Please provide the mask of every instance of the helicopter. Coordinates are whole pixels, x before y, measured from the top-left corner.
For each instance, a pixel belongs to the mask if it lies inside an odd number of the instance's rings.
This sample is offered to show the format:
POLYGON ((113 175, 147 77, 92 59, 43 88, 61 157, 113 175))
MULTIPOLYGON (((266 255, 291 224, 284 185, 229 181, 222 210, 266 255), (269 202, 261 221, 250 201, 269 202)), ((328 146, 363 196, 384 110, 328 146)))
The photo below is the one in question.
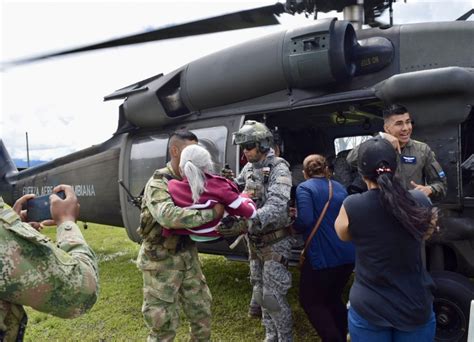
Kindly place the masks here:
MULTIPOLYGON (((311 25, 275 33, 230 47, 193 61, 167 74, 158 74, 119 89, 104 97, 105 101, 120 100, 118 125, 113 137, 102 143, 43 164, 18 172, 4 145, 0 142, 0 194, 6 202, 11 204, 25 193, 49 194, 56 184, 65 183, 73 186, 81 204, 81 221, 124 227, 131 240, 140 242, 136 230, 139 223, 139 195, 151 174, 166 163, 169 132, 185 127, 196 134, 201 144, 210 152, 217 170, 228 164, 237 174, 242 167, 241 152, 232 142, 232 134, 248 119, 264 122, 281 136, 284 157, 290 163, 295 185, 300 181, 298 167, 307 154, 318 153, 339 161, 357 143, 383 130, 382 111, 386 103, 398 103, 408 108, 415 123, 413 137, 430 145, 447 176, 449 193, 436 204, 442 211, 440 222, 441 232, 427 242, 425 256, 427 265, 436 283, 435 306, 437 321, 436 339, 440 341, 466 341, 470 302, 474 297, 474 288, 468 277, 474 277, 474 57, 474 23, 465 20, 468 14, 453 22, 424 23, 400 25, 384 24, 378 21, 383 12, 391 9, 392 1, 358 1, 290 0, 286 2, 144 33, 91 45, 9 62, 1 65, 5 68, 91 50, 230 29, 275 24, 276 15, 344 11, 345 20, 319 19, 311 25), (362 28, 362 22, 370 28, 362 28)), ((219 254, 235 259, 246 259, 247 250, 241 245, 231 251, 224 242, 198 244, 200 252, 219 254)), ((293 262, 298 259, 300 249, 294 248, 293 262)))

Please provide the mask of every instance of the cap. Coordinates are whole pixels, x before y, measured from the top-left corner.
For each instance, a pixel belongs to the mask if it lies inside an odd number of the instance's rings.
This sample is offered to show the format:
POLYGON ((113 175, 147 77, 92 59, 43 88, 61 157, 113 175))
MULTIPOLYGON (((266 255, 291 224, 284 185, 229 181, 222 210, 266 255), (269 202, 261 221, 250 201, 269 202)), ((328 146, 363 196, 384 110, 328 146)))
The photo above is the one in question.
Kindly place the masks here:
POLYGON ((360 174, 370 178, 374 178, 383 173, 390 173, 394 174, 397 168, 397 154, 390 142, 382 138, 376 137, 371 139, 370 139, 360 145, 358 156, 358 169, 360 174))

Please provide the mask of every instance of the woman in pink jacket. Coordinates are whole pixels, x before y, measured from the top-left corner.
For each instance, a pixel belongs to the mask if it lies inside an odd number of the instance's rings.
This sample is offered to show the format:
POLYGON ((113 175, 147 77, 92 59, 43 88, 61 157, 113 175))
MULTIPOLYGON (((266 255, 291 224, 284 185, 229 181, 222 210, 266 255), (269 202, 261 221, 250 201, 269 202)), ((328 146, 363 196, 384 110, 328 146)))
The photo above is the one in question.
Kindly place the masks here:
MULTIPOLYGON (((198 145, 189 145, 183 149, 179 164, 182 180, 170 180, 168 186, 170 194, 175 204, 181 207, 197 209, 208 209, 219 203, 225 206, 226 215, 239 216, 247 218, 253 218, 256 214, 256 206, 254 202, 240 193, 236 185, 228 179, 209 173, 213 168, 212 160, 208 151, 204 148, 198 145)), ((189 235, 193 240, 200 241, 210 241, 218 239, 220 236, 215 228, 220 223, 221 217, 204 225, 191 229, 163 229, 163 235, 167 236, 172 234, 189 235)))

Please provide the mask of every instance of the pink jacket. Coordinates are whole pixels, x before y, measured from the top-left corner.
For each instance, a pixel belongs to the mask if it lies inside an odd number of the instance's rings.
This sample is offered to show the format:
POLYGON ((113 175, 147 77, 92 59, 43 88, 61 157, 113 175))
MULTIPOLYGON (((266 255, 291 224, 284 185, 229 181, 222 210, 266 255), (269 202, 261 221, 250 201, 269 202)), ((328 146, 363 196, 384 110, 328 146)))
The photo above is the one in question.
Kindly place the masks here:
MULTIPOLYGON (((168 189, 173 200, 176 205, 184 208, 197 209, 209 209, 214 207, 217 203, 224 204, 227 215, 239 216, 247 218, 254 218, 256 215, 256 205, 252 200, 239 193, 238 187, 232 182, 226 178, 210 174, 206 174, 205 190, 200 197, 197 203, 193 203, 191 190, 187 179, 179 180, 170 180, 168 184, 168 189)), ((173 234, 184 235, 188 235, 193 234, 201 236, 219 236, 219 233, 214 229, 219 223, 222 217, 220 217, 204 225, 191 229, 163 229, 163 236, 168 236, 173 234)))

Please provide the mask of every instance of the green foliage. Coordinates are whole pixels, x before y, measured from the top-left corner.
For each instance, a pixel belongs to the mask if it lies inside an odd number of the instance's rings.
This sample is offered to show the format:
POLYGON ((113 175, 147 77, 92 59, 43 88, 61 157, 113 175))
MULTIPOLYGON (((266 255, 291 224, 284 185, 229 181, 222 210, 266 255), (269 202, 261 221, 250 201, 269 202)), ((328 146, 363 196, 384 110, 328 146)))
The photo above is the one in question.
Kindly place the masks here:
MULTIPOLYGON (((89 228, 82 231, 99 258, 101 294, 98 301, 88 314, 73 320, 61 319, 27 308, 29 320, 25 341, 145 341, 148 332, 141 315, 142 293, 142 283, 141 272, 136 268, 134 261, 138 253, 139 245, 130 241, 124 229, 93 224, 89 224, 89 228)), ((258 341, 264 339, 264 329, 259 320, 246 317, 251 294, 251 288, 248 277, 248 263, 227 261, 224 257, 200 254, 203 269, 213 296, 212 341, 258 341)), ((319 341, 298 302, 299 271, 292 269, 293 277, 293 286, 288 296, 293 312, 295 341, 319 341)), ((181 325, 175 341, 187 341, 189 325, 182 313, 181 325)), ((48 228, 43 232, 54 239, 56 229, 48 228)))

